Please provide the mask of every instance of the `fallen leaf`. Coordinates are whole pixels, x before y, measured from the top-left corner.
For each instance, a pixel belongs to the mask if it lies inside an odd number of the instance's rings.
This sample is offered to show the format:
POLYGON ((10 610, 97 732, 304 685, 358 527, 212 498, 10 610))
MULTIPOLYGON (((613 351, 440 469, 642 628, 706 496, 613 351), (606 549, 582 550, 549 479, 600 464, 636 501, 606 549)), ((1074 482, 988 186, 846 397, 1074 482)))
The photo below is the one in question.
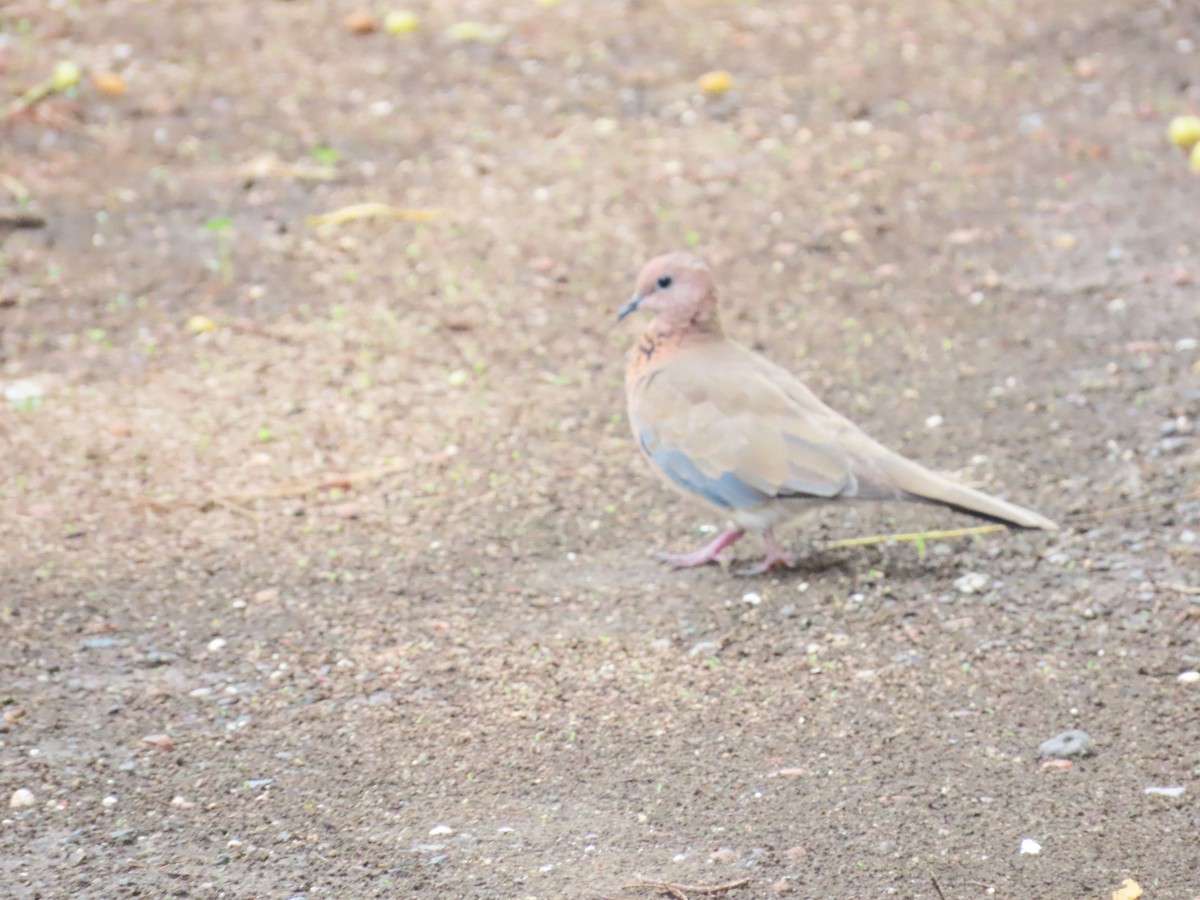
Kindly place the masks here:
POLYGON ((376 30, 377 25, 375 17, 368 11, 364 10, 357 10, 348 14, 344 20, 344 25, 347 30, 354 34, 363 35, 368 34, 376 30))
POLYGON ((101 93, 113 97, 120 96, 126 93, 127 87, 125 80, 121 75, 111 72, 96 72, 92 74, 92 82, 101 93))
POLYGON ((170 750, 174 748, 174 743, 169 735, 160 733, 143 736, 139 742, 162 751, 170 750))

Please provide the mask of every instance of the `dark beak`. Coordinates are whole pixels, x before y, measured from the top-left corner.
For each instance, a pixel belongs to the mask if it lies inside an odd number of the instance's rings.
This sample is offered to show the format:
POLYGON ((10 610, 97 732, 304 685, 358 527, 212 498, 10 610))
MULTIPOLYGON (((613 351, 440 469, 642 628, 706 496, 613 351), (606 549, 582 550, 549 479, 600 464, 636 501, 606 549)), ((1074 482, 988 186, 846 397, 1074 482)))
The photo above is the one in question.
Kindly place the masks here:
POLYGON ((635 294, 618 310, 618 322, 637 310, 645 298, 639 294, 635 294))

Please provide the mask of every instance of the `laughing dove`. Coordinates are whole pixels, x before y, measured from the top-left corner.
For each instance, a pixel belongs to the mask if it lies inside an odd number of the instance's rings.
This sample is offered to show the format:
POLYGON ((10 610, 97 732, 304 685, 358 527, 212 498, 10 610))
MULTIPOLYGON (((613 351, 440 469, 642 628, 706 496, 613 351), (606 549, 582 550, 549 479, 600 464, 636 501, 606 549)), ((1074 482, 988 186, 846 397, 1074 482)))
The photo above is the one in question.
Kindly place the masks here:
POLYGON ((789 561, 771 529, 818 504, 841 500, 901 500, 932 503, 1013 527, 1055 530, 1055 524, 1039 514, 949 480, 885 448, 844 417, 827 407, 791 373, 726 337, 720 324, 712 275, 703 260, 687 252, 675 252, 650 260, 639 274, 634 296, 619 310, 619 320, 638 310, 653 312, 654 319, 629 353, 626 374, 628 408, 633 434, 651 466, 668 485, 728 516, 734 524, 703 548, 685 555, 660 554, 673 567, 692 567, 710 562, 748 531, 762 533, 766 558, 738 574, 758 574, 789 561))

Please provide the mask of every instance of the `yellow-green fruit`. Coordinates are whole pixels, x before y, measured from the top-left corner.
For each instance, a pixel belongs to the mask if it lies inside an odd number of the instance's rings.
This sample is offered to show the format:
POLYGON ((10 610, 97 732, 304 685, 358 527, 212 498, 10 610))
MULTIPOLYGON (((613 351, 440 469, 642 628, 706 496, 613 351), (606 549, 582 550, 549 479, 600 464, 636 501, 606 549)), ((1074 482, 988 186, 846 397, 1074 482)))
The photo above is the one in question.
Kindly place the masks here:
POLYGON ((719 70, 706 73, 698 79, 698 86, 704 93, 712 95, 720 95, 729 90, 733 82, 733 76, 727 71, 719 70))
POLYGON ((1193 171, 1200 173, 1200 143, 1196 143, 1192 148, 1189 161, 1193 171))
POLYGON ((54 90, 63 91, 78 84, 81 78, 82 72, 81 67, 73 61, 65 60, 56 64, 51 77, 51 84, 54 90))
POLYGON ((187 330, 195 334, 200 334, 214 330, 217 326, 215 322, 209 318, 203 315, 194 315, 187 320, 187 330))
POLYGON ((420 24, 420 19, 415 13, 405 10, 392 10, 385 15, 383 26, 385 31, 391 34, 406 34, 417 30, 420 24))
POLYGON ((1169 123, 1168 133, 1169 139, 1175 144, 1183 148, 1188 149, 1200 143, 1200 117, 1186 115, 1176 117, 1169 123))

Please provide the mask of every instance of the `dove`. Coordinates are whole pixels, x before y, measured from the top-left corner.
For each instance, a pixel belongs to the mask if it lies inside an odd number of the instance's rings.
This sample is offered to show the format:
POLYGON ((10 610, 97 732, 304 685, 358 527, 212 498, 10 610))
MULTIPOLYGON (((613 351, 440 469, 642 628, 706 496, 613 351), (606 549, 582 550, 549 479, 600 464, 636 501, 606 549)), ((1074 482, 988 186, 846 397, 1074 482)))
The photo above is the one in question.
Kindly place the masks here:
POLYGON ((649 260, 638 275, 635 294, 618 310, 618 322, 638 311, 654 314, 647 328, 628 353, 626 371, 628 414, 634 437, 649 465, 669 486, 728 518, 732 524, 706 546, 687 554, 659 553, 664 562, 679 569, 717 561, 722 552, 749 532, 761 534, 765 558, 736 574, 755 575, 793 563, 774 535, 774 529, 818 505, 841 501, 909 501, 937 505, 1016 528, 1054 530, 1058 527, 1040 514, 955 482, 881 445, 848 419, 828 407, 792 373, 726 336, 720 323, 714 279, 705 261, 689 252, 674 252, 649 260))

